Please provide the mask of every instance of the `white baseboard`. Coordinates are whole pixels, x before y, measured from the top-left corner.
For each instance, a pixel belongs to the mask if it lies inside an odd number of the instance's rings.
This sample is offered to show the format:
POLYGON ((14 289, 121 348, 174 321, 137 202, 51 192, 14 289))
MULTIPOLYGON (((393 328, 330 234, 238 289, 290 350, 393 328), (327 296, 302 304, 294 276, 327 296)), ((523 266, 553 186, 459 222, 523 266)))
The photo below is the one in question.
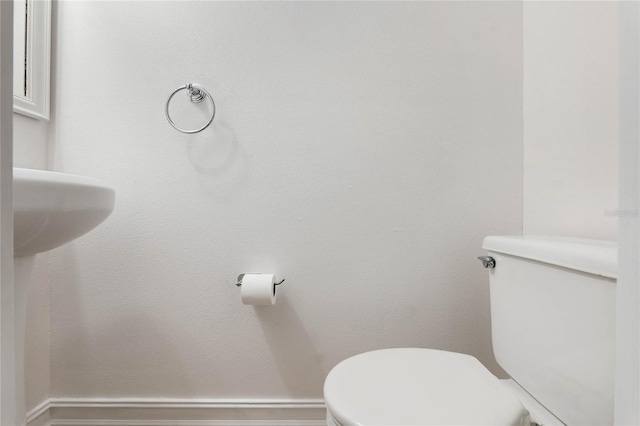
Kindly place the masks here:
POLYGON ((50 426, 49 410, 50 404, 50 400, 48 399, 39 404, 34 408, 27 413, 27 426, 50 426))
POLYGON ((176 421, 154 420, 142 421, 128 420, 114 421, 92 420, 51 420, 46 426, 326 426, 326 421, 314 420, 316 421, 303 420, 297 421, 291 420, 271 421, 245 420, 227 420, 195 421, 176 421))
POLYGON ((324 401, 320 399, 215 399, 165 399, 143 398, 52 398, 43 402, 29 412, 27 418, 27 426, 326 426, 324 401))

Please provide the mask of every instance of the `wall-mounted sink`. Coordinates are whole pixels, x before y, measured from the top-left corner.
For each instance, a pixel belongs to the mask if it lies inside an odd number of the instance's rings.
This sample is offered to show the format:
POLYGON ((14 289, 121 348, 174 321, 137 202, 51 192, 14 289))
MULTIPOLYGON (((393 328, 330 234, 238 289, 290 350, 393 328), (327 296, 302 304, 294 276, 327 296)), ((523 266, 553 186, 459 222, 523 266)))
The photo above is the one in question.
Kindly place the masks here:
POLYGON ((113 212, 115 197, 114 189, 102 181, 92 178, 70 174, 30 169, 14 168, 13 189, 14 217, 14 253, 16 257, 27 256, 53 249, 73 240, 92 230, 106 219, 113 212))

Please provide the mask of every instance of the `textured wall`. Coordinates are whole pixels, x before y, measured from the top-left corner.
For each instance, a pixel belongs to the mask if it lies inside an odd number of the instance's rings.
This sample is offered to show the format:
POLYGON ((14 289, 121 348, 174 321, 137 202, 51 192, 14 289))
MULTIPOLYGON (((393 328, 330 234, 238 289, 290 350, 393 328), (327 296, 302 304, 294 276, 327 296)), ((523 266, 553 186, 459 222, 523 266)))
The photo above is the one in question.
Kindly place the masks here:
POLYGON ((41 120, 37 120, 18 114, 13 113, 14 137, 14 166, 26 168, 43 169, 47 169, 47 146, 49 126, 49 122, 41 120))
POLYGON ((618 2, 524 2, 524 233, 532 235, 561 235, 616 240, 617 222, 615 214, 618 204, 618 68, 618 2))
POLYGON ((43 253, 37 256, 29 285, 27 309, 27 318, 25 340, 25 375, 26 405, 27 409, 31 409, 50 397, 50 310, 48 270, 48 254, 43 253))
POLYGON ((319 397, 325 373, 340 360, 364 350, 395 346, 419 346, 468 352, 496 370, 491 350, 487 275, 476 260, 485 234, 518 234, 522 229, 522 4, 497 2, 387 3, 59 2, 58 41, 53 160, 54 169, 102 178, 116 186, 117 204, 113 216, 93 233, 51 253, 51 387, 54 396, 217 397, 319 397), (219 110, 214 125, 199 135, 186 136, 170 128, 162 111, 168 93, 188 81, 200 82, 213 93, 219 110), (286 279, 277 306, 254 308, 241 305, 234 278, 245 271, 275 272, 286 279))

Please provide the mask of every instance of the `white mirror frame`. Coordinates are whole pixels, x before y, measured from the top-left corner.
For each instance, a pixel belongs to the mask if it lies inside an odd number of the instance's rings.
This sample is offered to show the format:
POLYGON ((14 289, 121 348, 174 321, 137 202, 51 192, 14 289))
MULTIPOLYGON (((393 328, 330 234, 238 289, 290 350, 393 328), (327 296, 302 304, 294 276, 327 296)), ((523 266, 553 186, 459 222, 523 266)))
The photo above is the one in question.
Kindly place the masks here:
POLYGON ((50 57, 51 35, 51 0, 32 0, 28 2, 27 43, 27 79, 26 83, 27 91, 27 97, 14 92, 13 101, 13 111, 36 119, 49 120, 50 112, 50 57))

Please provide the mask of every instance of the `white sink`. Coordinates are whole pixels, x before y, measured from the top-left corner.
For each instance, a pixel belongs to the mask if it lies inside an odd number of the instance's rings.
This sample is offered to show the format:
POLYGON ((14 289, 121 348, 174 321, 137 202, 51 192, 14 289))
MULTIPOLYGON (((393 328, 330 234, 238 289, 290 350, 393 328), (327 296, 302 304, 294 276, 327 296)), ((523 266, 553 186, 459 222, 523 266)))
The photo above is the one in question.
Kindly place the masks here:
POLYGON ((115 193, 113 188, 99 180, 87 177, 55 172, 27 169, 13 168, 14 237, 14 253, 15 289, 14 297, 15 341, 15 377, 17 426, 26 425, 25 382, 24 367, 26 312, 28 288, 36 254, 56 248, 89 232, 105 220, 114 209, 115 193))
POLYGON ((13 189, 14 217, 14 257, 27 256, 53 249, 73 240, 92 230, 106 219, 114 209, 115 193, 113 188, 98 179, 64 173, 18 168, 14 168, 13 189))

